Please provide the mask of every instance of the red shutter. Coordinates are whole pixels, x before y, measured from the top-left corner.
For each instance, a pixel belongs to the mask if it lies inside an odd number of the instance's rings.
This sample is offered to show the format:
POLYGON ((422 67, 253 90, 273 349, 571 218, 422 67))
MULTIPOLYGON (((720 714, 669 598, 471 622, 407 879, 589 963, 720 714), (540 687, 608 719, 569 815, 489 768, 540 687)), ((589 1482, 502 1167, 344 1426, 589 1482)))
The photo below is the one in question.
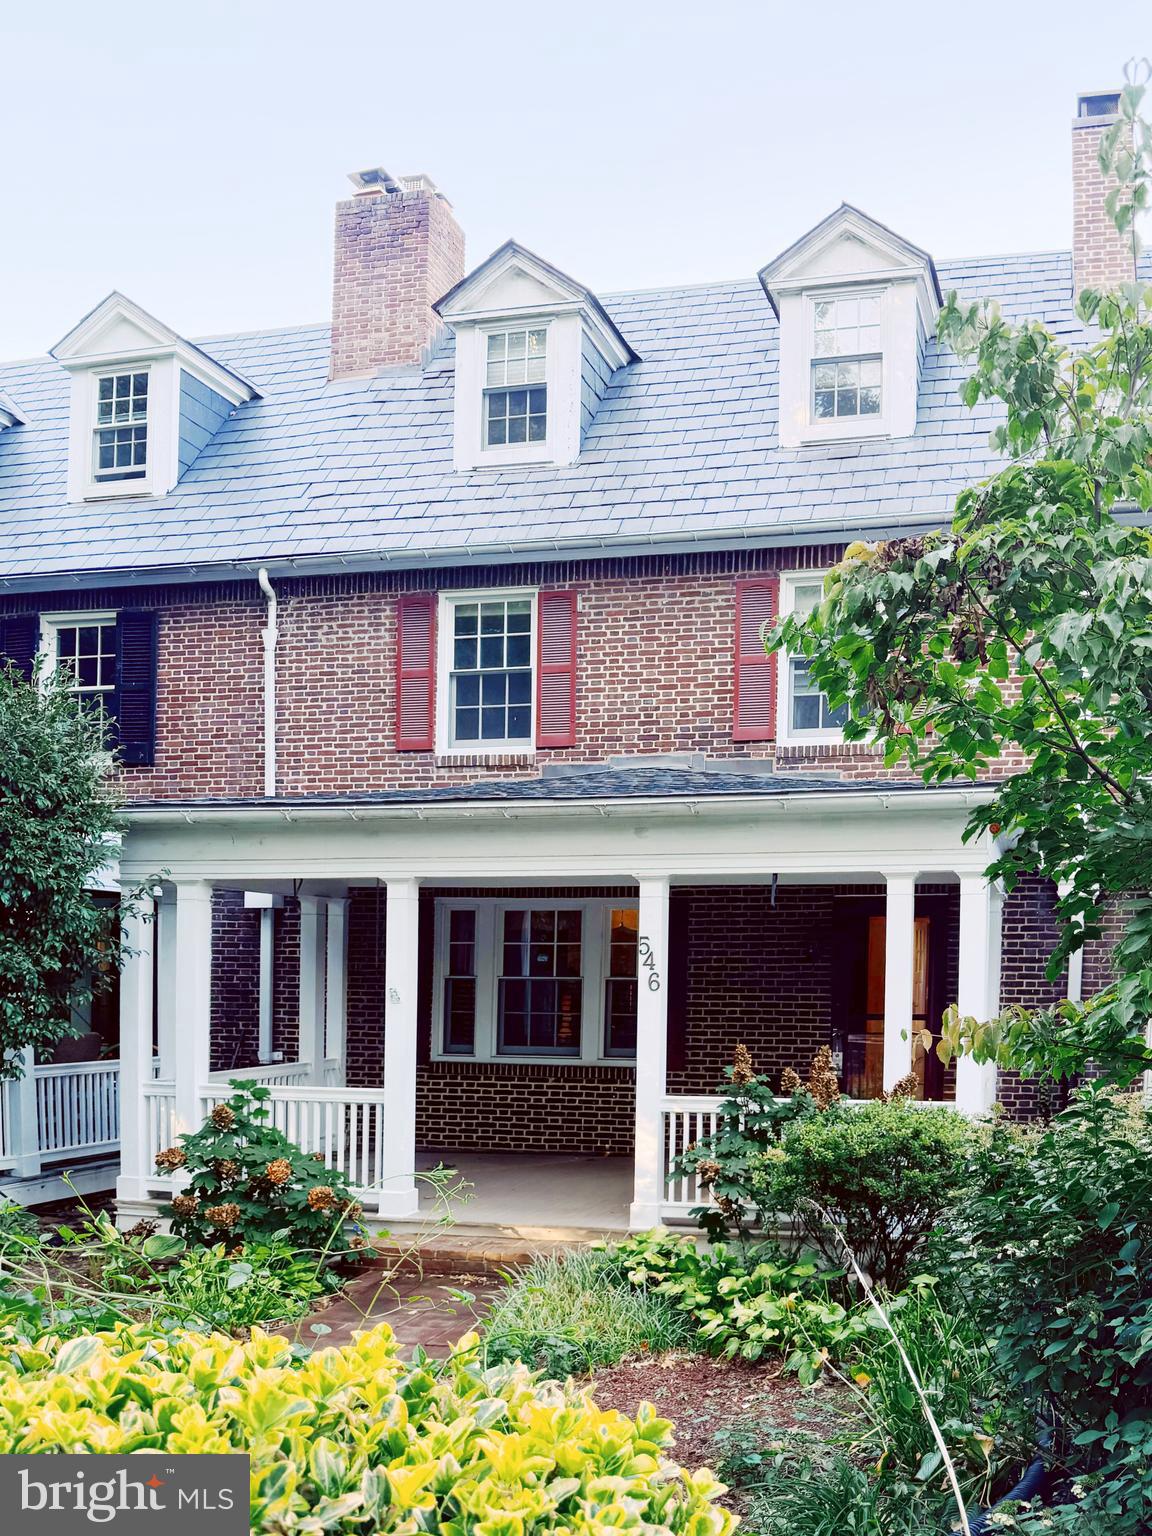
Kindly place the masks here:
POLYGON ((570 591, 541 591, 538 596, 537 627, 537 706, 536 739, 538 748, 573 747, 576 737, 576 592, 570 591))
POLYGON ((766 741, 775 739, 777 657, 765 652, 762 634, 763 627, 775 620, 778 607, 778 577, 740 579, 736 583, 736 617, 733 739, 744 741, 766 741))
POLYGON ((435 593, 421 592, 401 596, 398 601, 397 675, 396 692, 396 750, 430 750, 434 747, 435 671, 435 593))

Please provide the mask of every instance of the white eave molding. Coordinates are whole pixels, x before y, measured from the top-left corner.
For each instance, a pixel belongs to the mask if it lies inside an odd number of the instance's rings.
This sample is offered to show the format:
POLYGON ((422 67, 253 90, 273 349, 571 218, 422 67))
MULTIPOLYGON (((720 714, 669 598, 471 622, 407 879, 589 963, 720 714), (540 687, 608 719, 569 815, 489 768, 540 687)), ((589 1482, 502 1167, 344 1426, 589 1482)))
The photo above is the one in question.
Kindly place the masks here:
POLYGON ((581 367, 585 337, 596 348, 611 372, 639 359, 592 292, 515 241, 509 240, 432 306, 455 335, 454 466, 460 470, 538 463, 569 464, 578 459, 581 433, 581 367), (546 442, 496 449, 482 447, 481 432, 486 333, 491 329, 520 325, 547 325, 548 434, 546 442))
POLYGON ((934 263, 927 253, 850 204, 844 204, 759 271, 759 279, 780 323, 780 441, 783 448, 873 437, 905 437, 915 432, 921 360, 927 340, 933 336, 942 298, 934 263), (883 367, 883 409, 881 417, 813 421, 811 413, 810 379, 813 301, 823 295, 874 292, 882 298, 883 367))
POLYGON ((184 371, 236 407, 260 396, 258 389, 248 380, 184 338, 122 294, 114 290, 49 351, 51 356, 71 375, 72 387, 69 457, 69 501, 166 494, 178 480, 180 376, 184 371), (91 438, 95 423, 95 377, 112 369, 150 371, 148 472, 144 480, 96 484, 91 475, 91 438))

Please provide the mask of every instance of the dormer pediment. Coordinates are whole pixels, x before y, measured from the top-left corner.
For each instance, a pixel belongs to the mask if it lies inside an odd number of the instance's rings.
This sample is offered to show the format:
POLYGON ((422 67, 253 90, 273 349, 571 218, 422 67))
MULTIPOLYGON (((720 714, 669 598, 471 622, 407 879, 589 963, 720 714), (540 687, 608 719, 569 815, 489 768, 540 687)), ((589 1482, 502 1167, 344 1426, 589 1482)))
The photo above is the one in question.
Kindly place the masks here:
POLYGON ((529 463, 571 464, 578 457, 581 442, 614 371, 638 359, 592 291, 515 242, 510 240, 432 306, 456 336, 454 463, 461 470, 529 463))
POLYGON ((924 251, 850 204, 844 204, 764 267, 758 277, 776 313, 780 313, 780 298, 785 294, 811 288, 888 280, 912 282, 917 286, 917 301, 928 326, 932 325, 943 298, 932 258, 924 251))

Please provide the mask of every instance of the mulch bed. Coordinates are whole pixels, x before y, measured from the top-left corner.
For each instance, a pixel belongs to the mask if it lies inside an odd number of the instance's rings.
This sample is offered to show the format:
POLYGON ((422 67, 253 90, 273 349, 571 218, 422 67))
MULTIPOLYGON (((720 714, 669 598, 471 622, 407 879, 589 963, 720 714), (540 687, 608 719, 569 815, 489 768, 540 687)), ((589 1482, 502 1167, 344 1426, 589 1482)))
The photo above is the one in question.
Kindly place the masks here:
MULTIPOLYGON (((627 1362, 598 1371, 588 1385, 597 1405, 635 1415, 642 1402, 650 1402, 660 1415, 675 1421, 673 1456, 685 1468, 716 1467, 724 1452, 723 1442, 716 1443, 716 1433, 740 1423, 763 1426, 766 1430, 799 1428, 827 1437, 844 1428, 840 1393, 834 1388, 801 1386, 795 1377, 780 1375, 778 1365, 728 1361, 680 1351, 627 1362)), ((745 1501, 735 1488, 722 1502, 739 1513, 745 1501)))

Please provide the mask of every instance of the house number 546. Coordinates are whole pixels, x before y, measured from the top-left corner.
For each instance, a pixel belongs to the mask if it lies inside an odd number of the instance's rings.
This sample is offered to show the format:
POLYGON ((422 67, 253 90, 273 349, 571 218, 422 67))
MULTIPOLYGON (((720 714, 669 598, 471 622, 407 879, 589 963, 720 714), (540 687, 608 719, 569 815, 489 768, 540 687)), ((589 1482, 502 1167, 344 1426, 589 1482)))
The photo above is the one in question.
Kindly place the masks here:
POLYGON ((661 990, 661 979, 649 938, 643 935, 638 936, 638 948, 640 964, 648 973, 647 984, 649 990, 655 992, 661 990))

